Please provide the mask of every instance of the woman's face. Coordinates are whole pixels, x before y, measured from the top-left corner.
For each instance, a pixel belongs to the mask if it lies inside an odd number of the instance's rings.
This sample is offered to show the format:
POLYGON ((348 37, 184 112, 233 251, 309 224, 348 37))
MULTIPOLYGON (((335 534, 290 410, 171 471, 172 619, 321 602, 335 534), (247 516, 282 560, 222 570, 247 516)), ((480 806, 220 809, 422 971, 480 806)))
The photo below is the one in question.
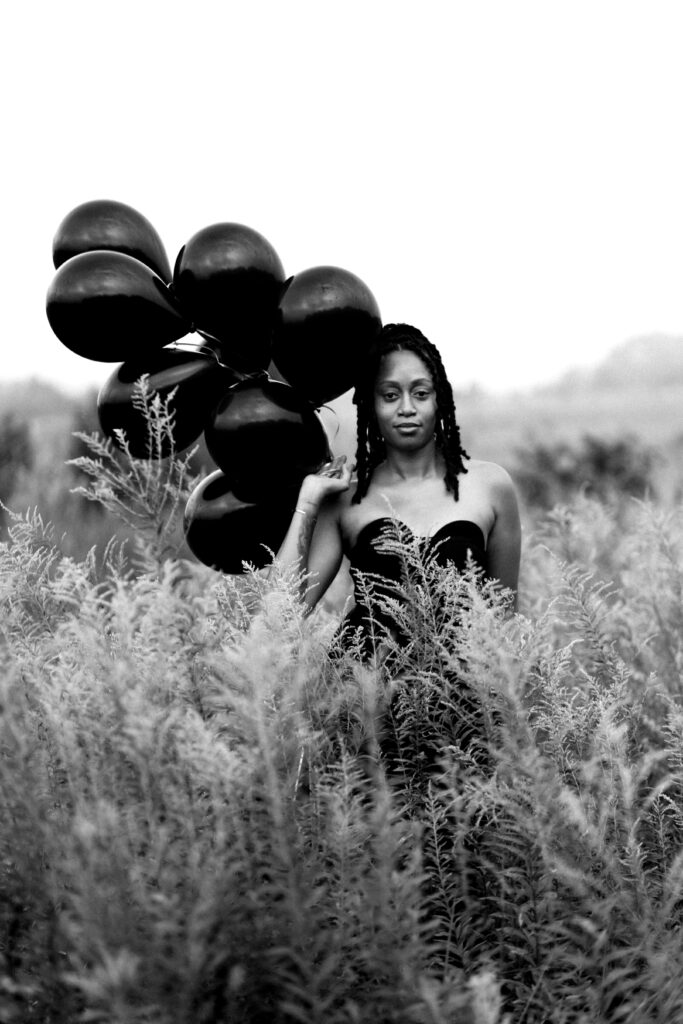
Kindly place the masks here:
POLYGON ((379 431, 387 444, 399 450, 412 451, 421 448, 433 438, 438 414, 435 388, 431 374, 422 359, 413 352, 404 350, 390 353, 382 358, 374 390, 374 410, 379 431))

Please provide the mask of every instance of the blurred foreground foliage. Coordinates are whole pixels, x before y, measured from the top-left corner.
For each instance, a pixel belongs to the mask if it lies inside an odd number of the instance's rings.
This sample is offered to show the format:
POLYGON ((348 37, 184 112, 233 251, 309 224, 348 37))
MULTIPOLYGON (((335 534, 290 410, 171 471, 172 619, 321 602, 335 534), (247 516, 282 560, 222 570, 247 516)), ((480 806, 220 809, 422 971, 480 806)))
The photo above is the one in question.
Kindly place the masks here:
POLYGON ((507 615, 505 595, 468 573, 440 572, 410 543, 401 545, 405 572, 400 614, 412 645, 376 666, 361 663, 335 636, 336 622, 322 611, 303 620, 293 577, 222 577, 179 554, 177 516, 192 478, 187 460, 132 464, 92 437, 79 459, 86 495, 134 525, 129 539, 76 558, 37 512, 13 516, 0 563, 0 1020, 25 1024, 208 1024, 212 1022, 462 1024, 583 1024, 675 1022, 683 1016, 682 936, 683 808, 683 516, 645 499, 616 502, 584 494, 541 517, 524 544, 521 614, 507 615))

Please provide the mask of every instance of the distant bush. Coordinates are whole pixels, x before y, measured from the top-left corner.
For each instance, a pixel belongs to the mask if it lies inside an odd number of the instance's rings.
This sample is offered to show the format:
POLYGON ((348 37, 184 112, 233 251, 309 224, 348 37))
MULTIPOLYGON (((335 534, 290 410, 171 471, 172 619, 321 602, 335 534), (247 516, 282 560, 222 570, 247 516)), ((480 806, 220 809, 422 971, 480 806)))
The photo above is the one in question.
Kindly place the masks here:
POLYGON ((11 499, 20 476, 22 472, 30 471, 34 463, 34 453, 29 426, 26 421, 20 418, 13 412, 5 412, 0 417, 0 500, 7 504, 11 499))
POLYGON ((577 446, 562 441, 550 445, 538 444, 526 449, 517 449, 517 466, 513 473, 516 482, 528 507, 549 509, 560 503, 571 501, 579 493, 605 500, 617 496, 643 497, 654 492, 653 471, 657 462, 657 453, 633 436, 613 441, 585 435, 577 446))

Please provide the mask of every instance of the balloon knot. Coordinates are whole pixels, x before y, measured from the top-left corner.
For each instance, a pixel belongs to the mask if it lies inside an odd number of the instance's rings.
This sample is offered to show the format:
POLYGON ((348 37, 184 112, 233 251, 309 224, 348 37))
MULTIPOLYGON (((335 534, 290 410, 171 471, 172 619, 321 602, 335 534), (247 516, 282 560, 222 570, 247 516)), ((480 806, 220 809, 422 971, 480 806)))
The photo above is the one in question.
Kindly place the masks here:
POLYGON ((266 369, 260 368, 253 371, 239 371, 242 380, 252 382, 258 382, 264 380, 270 380, 266 369))

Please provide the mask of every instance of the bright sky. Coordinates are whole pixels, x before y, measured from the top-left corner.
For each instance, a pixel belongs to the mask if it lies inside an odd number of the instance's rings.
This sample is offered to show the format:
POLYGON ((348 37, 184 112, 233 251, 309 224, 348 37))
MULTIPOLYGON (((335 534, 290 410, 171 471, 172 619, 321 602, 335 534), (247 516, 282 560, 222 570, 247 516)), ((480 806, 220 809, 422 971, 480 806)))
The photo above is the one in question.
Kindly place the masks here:
POLYGON ((413 322, 440 346, 455 386, 476 382, 497 391, 543 382, 576 365, 591 365, 630 336, 659 331, 683 335, 683 8, 679 3, 584 0, 410 0, 238 0, 122 0, 106 5, 68 0, 50 4, 27 1, 5 12, 0 57, 0 84, 5 97, 1 267, 4 301, 4 348, 0 380, 36 375, 71 388, 105 381, 114 367, 72 355, 52 333, 45 317, 45 294, 52 277, 51 246, 56 227, 73 206, 94 198, 119 199, 146 214, 160 233, 171 259, 196 230, 220 221, 240 221, 263 233, 277 249, 288 274, 325 262, 345 267, 367 281, 385 319, 413 322))

